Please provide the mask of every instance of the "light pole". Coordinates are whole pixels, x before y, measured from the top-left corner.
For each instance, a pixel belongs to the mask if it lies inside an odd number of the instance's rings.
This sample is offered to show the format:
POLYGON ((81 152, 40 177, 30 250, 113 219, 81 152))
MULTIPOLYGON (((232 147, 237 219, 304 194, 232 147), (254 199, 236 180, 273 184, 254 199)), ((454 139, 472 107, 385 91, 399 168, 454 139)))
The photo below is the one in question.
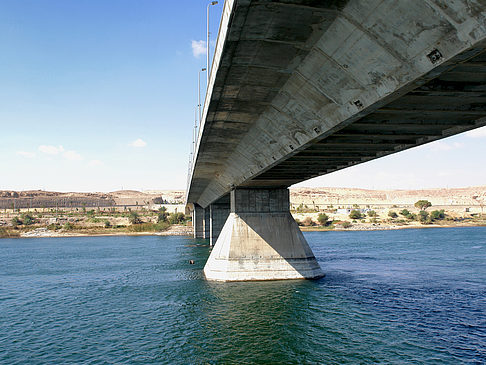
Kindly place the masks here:
POLYGON ((207 65, 206 70, 207 68, 207 89, 209 86, 210 66, 209 62, 210 54, 210 40, 209 21, 209 8, 210 6, 218 4, 218 1, 211 1, 207 6, 207 65))
POLYGON ((206 68, 202 68, 198 73, 198 107, 199 119, 199 123, 200 125, 202 120, 201 111, 201 98, 200 81, 200 73, 205 71, 207 70, 206 68))
POLYGON ((197 138, 197 127, 198 129, 197 120, 197 106, 195 109, 195 117, 194 126, 193 143, 193 152, 194 158, 196 151, 195 153, 197 138))

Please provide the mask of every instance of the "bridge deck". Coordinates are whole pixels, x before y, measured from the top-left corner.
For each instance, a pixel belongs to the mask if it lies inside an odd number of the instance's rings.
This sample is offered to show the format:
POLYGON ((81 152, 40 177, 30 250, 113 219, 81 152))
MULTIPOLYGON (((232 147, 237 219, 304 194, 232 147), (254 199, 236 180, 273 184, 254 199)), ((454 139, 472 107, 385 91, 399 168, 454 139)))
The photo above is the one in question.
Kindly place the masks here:
POLYGON ((296 0, 226 0, 204 110, 204 116, 187 194, 187 202, 196 202, 204 207, 226 194, 235 186, 285 187, 304 180, 477 127, 486 124, 486 58, 484 54, 486 35, 486 7, 463 0, 445 3, 441 0, 408 1, 404 0, 342 0, 328 1, 296 0))

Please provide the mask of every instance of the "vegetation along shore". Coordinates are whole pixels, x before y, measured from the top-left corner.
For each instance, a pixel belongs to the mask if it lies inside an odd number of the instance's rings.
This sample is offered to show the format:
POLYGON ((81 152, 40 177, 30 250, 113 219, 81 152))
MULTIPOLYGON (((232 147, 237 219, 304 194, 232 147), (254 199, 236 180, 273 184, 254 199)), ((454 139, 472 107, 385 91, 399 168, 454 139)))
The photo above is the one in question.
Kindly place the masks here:
MULTIPOLYGON (((192 226, 191 217, 184 214, 183 191, 152 191, 148 192, 122 191, 111 193, 62 193, 39 191, 0 191, 0 237, 53 237, 99 235, 192 235, 192 226)), ((466 226, 479 226, 486 225, 486 215, 482 213, 486 200, 486 186, 454 189, 406 190, 384 191, 346 188, 301 188, 291 189, 291 212, 303 231, 330 230, 382 230, 391 229, 466 226)))

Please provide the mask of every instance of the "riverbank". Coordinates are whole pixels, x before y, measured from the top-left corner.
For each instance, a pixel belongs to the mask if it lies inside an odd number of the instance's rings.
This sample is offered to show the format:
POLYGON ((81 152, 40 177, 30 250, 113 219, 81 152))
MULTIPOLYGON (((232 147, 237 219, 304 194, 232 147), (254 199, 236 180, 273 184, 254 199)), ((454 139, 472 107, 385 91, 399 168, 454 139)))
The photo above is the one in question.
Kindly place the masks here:
MULTIPOLYGON (((164 231, 157 232, 149 231, 142 232, 114 231, 109 229, 93 230, 63 231, 64 230, 53 231, 43 227, 39 227, 27 231, 11 230, 7 233, 0 231, 0 238, 35 238, 50 237, 54 238, 67 237, 84 237, 107 236, 185 236, 192 237, 193 233, 192 226, 182 225, 174 225, 164 231)), ((407 225, 367 224, 352 224, 349 228, 337 227, 315 226, 309 227, 299 226, 302 232, 364 231, 383 231, 390 230, 413 229, 444 228, 481 227, 485 227, 486 223, 471 222, 466 224, 411 224, 407 225)))
POLYGON ((418 224, 402 225, 398 225, 390 224, 392 225, 382 224, 375 225, 365 224, 352 224, 349 228, 337 227, 314 226, 312 227, 300 227, 301 231, 305 232, 326 231, 378 231, 389 230, 412 229, 442 228, 451 228, 474 227, 486 227, 486 222, 482 223, 476 222, 472 222, 470 223, 446 224, 418 224))
POLYGON ((132 232, 124 230, 104 229, 91 230, 87 229, 77 230, 50 230, 45 227, 40 227, 29 230, 15 230, 11 229, 0 233, 0 238, 31 238, 54 237, 79 237, 102 236, 145 236, 149 235, 158 236, 192 236, 192 227, 184 225, 173 225, 163 231, 152 231, 132 232))

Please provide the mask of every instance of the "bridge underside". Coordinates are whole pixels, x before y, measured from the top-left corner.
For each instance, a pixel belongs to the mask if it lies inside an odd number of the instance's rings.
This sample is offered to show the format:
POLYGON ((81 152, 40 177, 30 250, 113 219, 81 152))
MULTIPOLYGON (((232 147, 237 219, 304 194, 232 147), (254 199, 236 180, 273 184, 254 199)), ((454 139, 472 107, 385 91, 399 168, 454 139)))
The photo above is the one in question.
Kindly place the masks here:
POLYGON ((204 107, 203 119, 192 166, 186 200, 195 206, 196 235, 215 238, 220 234, 205 270, 207 277, 218 280, 276 279, 320 276, 320 269, 287 209, 282 209, 272 196, 281 196, 289 185, 485 125, 486 119, 486 0, 329 0, 226 0, 204 107), (220 203, 229 193, 232 202, 220 203), (218 212, 212 226, 212 211, 218 212))
POLYGON ((186 202, 207 206, 228 193, 234 187, 286 187, 304 180, 484 125, 486 93, 486 57, 483 53, 486 39, 486 5, 480 1, 458 0, 453 1, 433 0, 416 1, 400 0, 340 0, 328 1, 294 0, 226 0, 203 115, 203 119, 186 202))
POLYGON ((346 126, 336 130, 333 134, 307 146, 301 151, 257 176, 244 185, 251 186, 289 186, 302 181, 426 143, 485 125, 486 121, 486 55, 482 47, 467 51, 469 54, 482 53, 450 68, 439 76, 390 103, 346 126))

